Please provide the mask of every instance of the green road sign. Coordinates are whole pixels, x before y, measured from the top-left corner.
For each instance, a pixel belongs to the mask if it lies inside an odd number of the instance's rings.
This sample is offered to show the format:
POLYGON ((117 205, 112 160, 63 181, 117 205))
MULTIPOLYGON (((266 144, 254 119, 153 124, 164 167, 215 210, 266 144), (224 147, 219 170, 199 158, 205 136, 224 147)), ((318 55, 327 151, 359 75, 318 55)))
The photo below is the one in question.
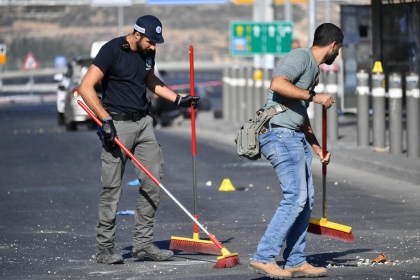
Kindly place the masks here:
POLYGON ((258 54, 269 54, 282 55, 291 51, 291 43, 293 39, 293 23, 284 21, 263 22, 243 21, 230 21, 230 54, 236 56, 252 56, 258 54))

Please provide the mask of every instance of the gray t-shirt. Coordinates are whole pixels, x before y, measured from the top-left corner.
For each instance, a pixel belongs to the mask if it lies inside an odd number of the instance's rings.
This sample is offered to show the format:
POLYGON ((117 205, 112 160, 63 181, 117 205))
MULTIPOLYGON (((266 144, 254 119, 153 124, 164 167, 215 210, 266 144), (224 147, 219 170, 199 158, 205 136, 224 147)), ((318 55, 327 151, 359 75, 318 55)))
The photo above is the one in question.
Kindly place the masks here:
MULTIPOLYGON (((308 48, 300 48, 291 51, 282 58, 274 72, 274 76, 286 76, 291 82, 291 83, 302 89, 309 89, 319 73, 319 67, 310 49, 308 48)), ((307 114, 306 110, 309 105, 309 101, 300 100, 299 102, 295 103, 289 109, 274 116, 270 121, 271 123, 295 130, 299 131, 301 125, 302 125, 307 114)), ((287 98, 270 90, 269 88, 265 108, 265 110, 279 103, 284 104, 290 103, 293 99, 287 98)))

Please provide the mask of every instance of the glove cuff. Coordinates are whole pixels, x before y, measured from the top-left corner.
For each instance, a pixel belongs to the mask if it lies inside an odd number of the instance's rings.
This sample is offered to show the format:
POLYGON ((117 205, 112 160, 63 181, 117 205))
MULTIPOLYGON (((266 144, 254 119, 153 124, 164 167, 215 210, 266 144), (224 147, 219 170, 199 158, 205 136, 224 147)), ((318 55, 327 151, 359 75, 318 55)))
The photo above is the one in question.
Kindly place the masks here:
POLYGON ((104 121, 112 120, 112 117, 107 117, 102 120, 104 121))
POLYGON ((176 98, 174 102, 175 104, 180 105, 180 104, 182 97, 181 96, 177 94, 176 98))

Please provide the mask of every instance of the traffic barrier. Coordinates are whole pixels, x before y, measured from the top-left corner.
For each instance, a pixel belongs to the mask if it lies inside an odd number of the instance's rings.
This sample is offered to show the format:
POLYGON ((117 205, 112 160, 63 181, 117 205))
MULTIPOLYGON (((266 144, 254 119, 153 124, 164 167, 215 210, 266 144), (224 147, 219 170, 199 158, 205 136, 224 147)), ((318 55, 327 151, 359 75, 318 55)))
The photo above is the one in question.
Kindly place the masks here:
MULTIPOLYGON (((314 113, 313 120, 311 123, 311 126, 314 132, 315 135, 319 140, 322 136, 322 105, 317 103, 311 102, 310 106, 313 106, 314 113)), ((325 79, 325 72, 321 70, 319 74, 319 80, 318 85, 313 90, 317 93, 324 93, 325 91, 325 83, 324 85, 325 79)))
POLYGON ((222 88, 222 110, 223 108, 222 116, 225 121, 229 120, 229 115, 228 117, 229 112, 229 108, 231 107, 229 95, 230 95, 230 68, 224 68, 223 70, 222 83, 223 81, 222 88))
POLYGON ((263 104, 262 99, 267 96, 266 95, 267 93, 263 91, 263 71, 260 69, 255 69, 254 74, 254 97, 255 111, 261 108, 262 108, 263 104))
POLYGON ((324 65, 325 79, 326 83, 325 84, 325 92, 331 95, 335 102, 327 111, 328 126, 327 127, 327 137, 329 141, 334 141, 338 139, 338 110, 337 106, 338 102, 338 68, 334 63, 330 65, 324 65))
POLYGON ((385 80, 385 76, 383 73, 381 62, 375 62, 372 77, 372 96, 373 118, 373 145, 376 151, 385 151, 385 89, 384 84, 385 80))
POLYGON ((262 106, 260 108, 264 106, 265 106, 268 90, 270 89, 271 81, 273 78, 273 70, 271 69, 264 69, 263 74, 263 93, 261 97, 261 104, 262 106))
POLYGON ((238 117, 238 112, 239 88, 238 84, 239 72, 239 67, 234 65, 231 69, 230 91, 230 97, 231 95, 230 103, 231 105, 229 109, 230 113, 229 116, 229 120, 234 122, 237 121, 238 117))
POLYGON ((369 120, 369 78, 369 74, 363 69, 356 73, 357 85, 356 89, 357 95, 357 146, 370 146, 369 133, 369 127, 370 129, 369 120))
POLYGON ((420 112, 419 101, 420 96, 419 81, 419 74, 411 72, 406 74, 406 116, 407 138, 407 156, 411 158, 416 158, 420 157, 420 117, 419 110, 420 112))
POLYGON ((237 114, 235 117, 234 121, 238 121, 238 122, 242 123, 245 121, 245 117, 246 103, 245 105, 246 99, 246 89, 245 87, 247 83, 246 80, 245 73, 245 69, 241 66, 239 69, 238 67, 237 87, 238 87, 237 94, 237 102, 235 107, 237 108, 237 114))
POLYGON ((401 75, 398 73, 390 73, 388 80, 389 90, 388 88, 389 98, 389 132, 390 154, 402 154, 403 149, 402 140, 402 98, 403 96, 401 80, 401 75))
POLYGON ((246 106, 245 117, 245 121, 247 120, 255 117, 255 113, 257 109, 253 101, 254 94, 254 68, 249 66, 250 67, 247 67, 245 72, 246 74, 246 81, 247 85, 246 90, 246 106))

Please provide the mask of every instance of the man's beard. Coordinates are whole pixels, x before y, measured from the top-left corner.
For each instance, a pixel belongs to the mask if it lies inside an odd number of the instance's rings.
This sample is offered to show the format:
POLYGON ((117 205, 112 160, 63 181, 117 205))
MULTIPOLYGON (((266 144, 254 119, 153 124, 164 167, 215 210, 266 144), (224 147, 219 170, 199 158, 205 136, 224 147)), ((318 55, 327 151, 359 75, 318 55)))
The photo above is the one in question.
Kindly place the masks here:
POLYGON ((150 50, 147 50, 143 49, 140 43, 141 42, 136 42, 136 44, 138 52, 146 53, 150 50))
POLYGON ((325 58, 325 62, 324 63, 328 65, 331 65, 334 61, 337 55, 334 53, 332 54, 330 56, 330 54, 325 58))

